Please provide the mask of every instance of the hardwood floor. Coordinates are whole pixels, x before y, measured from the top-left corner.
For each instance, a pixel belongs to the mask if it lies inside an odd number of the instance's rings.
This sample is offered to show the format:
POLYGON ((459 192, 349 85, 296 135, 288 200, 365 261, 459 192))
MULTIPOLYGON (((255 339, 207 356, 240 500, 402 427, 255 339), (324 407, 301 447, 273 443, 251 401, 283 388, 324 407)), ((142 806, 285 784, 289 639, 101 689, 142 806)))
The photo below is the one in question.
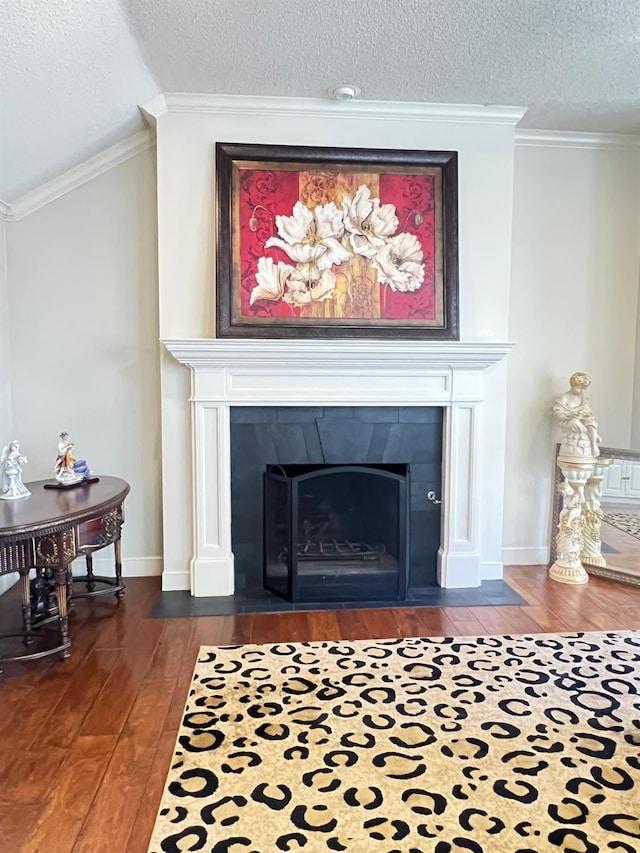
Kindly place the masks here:
MULTIPOLYGON (((544 566, 507 568, 505 578, 529 602, 525 606, 386 609, 333 612, 267 614, 181 619, 152 619, 147 616, 160 587, 159 578, 129 579, 125 600, 118 605, 112 600, 79 601, 72 615, 72 657, 64 663, 53 657, 25 664, 5 665, 0 680, 0 833, 6 853, 146 853, 199 645, 258 642, 380 638, 396 636, 463 635, 632 629, 640 627, 640 588, 592 577, 585 587, 573 587, 549 581, 544 566)), ((10 608, 19 609, 15 588, 0 599, 0 618, 4 621, 10 608)))
MULTIPOLYGON (((601 535, 602 541, 613 547, 617 553, 605 554, 609 568, 631 575, 636 581, 640 581, 640 539, 604 521, 601 528, 601 535)), ((609 501, 601 505, 605 513, 621 513, 640 515, 640 505, 636 504, 613 502, 609 501)))

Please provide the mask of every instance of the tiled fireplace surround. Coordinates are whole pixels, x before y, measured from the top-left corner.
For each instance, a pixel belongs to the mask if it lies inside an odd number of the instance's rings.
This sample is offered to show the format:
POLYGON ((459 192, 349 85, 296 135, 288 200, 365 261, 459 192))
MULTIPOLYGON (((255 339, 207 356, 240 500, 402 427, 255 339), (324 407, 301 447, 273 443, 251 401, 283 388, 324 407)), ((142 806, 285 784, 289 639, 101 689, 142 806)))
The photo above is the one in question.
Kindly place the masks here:
POLYGON ((292 340, 172 339, 163 342, 175 358, 191 368, 193 512, 193 557, 191 563, 191 591, 194 596, 232 595, 234 591, 234 560, 231 544, 230 410, 232 406, 444 406, 442 490, 442 525, 437 574, 440 586, 448 588, 478 587, 483 579, 501 577, 501 563, 496 558, 495 540, 483 535, 482 515, 484 495, 494 494, 489 516, 501 531, 503 488, 494 489, 495 467, 485 456, 483 441, 484 432, 504 424, 505 402, 503 377, 493 369, 508 353, 510 344, 379 340, 292 340))

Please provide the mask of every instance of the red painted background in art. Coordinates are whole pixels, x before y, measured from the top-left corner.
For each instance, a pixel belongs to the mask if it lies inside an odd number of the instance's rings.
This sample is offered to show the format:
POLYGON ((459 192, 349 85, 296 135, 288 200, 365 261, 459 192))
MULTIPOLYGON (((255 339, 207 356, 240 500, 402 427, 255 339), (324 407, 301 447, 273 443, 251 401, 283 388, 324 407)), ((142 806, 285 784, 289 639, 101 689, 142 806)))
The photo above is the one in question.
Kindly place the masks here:
POLYGON ((239 239, 240 309, 242 318, 270 319, 312 317, 327 319, 363 319, 372 321, 439 322, 436 274, 436 228, 435 177, 433 173, 353 173, 241 168, 239 183, 239 239), (265 257, 291 264, 291 259, 278 247, 264 248, 268 239, 278 235, 275 216, 291 216, 294 205, 301 200, 309 209, 334 201, 339 209, 344 193, 353 194, 362 183, 370 188, 371 196, 379 198, 381 205, 393 204, 398 221, 397 233, 415 234, 423 253, 424 279, 420 287, 412 292, 398 292, 377 282, 376 273, 367 258, 356 256, 332 269, 339 274, 340 287, 354 295, 356 281, 364 281, 369 298, 368 306, 359 307, 355 300, 347 300, 348 310, 339 317, 334 298, 306 306, 294 306, 282 300, 272 301, 258 299, 250 306, 251 293, 256 286, 256 275, 259 259, 265 257))

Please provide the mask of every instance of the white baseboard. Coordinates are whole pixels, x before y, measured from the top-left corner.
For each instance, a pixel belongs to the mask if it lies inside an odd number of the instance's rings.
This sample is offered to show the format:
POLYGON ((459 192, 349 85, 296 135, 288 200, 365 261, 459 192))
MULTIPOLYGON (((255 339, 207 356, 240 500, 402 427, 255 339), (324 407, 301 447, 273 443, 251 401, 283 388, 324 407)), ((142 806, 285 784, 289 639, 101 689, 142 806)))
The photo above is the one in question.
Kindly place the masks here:
MULTIPOLYGON (((123 559, 122 566, 122 575, 127 578, 157 576, 162 575, 163 561, 161 557, 132 557, 123 559)), ((112 555, 111 557, 94 557, 93 566, 96 575, 114 576, 114 560, 112 555)), ((20 580, 17 572, 0 576, 0 595, 6 592, 20 580)), ((86 563, 84 558, 79 558, 72 563, 72 571, 74 575, 84 575, 86 571, 86 563)), ((189 576, 186 574, 187 582, 185 587, 171 587, 175 589, 189 589, 189 576)), ((29 576, 33 578, 36 574, 32 571, 29 576)))
MULTIPOLYGON (((145 577, 162 575, 163 561, 161 557, 124 557, 122 561, 122 577, 145 577)), ((94 574, 110 576, 114 573, 114 556, 95 556, 93 560, 94 574)), ((86 571, 86 563, 84 558, 78 558, 72 565, 73 575, 84 575, 86 571)))
POLYGON ((162 591, 191 591, 191 575, 190 571, 178 572, 168 572, 166 571, 162 573, 162 591))
POLYGON ((482 562, 480 566, 480 574, 481 580, 501 580, 503 577, 503 563, 496 561, 494 562, 482 562))
POLYGON ((503 548, 502 553, 504 565, 548 565, 549 559, 549 548, 545 546, 537 546, 535 547, 517 547, 503 548))
POLYGON ((0 576, 0 596, 7 591, 19 581, 19 575, 16 573, 11 573, 0 576))

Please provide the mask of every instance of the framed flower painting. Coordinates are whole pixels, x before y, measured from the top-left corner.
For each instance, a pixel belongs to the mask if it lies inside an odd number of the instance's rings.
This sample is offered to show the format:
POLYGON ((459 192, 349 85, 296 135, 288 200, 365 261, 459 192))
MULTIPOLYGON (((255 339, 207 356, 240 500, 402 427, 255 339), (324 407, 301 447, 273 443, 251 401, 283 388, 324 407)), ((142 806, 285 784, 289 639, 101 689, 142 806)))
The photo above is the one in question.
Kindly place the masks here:
POLYGON ((218 143, 216 149, 217 213, 218 219, 216 300, 218 337, 396 337, 458 340, 457 152, 292 147, 218 143))

